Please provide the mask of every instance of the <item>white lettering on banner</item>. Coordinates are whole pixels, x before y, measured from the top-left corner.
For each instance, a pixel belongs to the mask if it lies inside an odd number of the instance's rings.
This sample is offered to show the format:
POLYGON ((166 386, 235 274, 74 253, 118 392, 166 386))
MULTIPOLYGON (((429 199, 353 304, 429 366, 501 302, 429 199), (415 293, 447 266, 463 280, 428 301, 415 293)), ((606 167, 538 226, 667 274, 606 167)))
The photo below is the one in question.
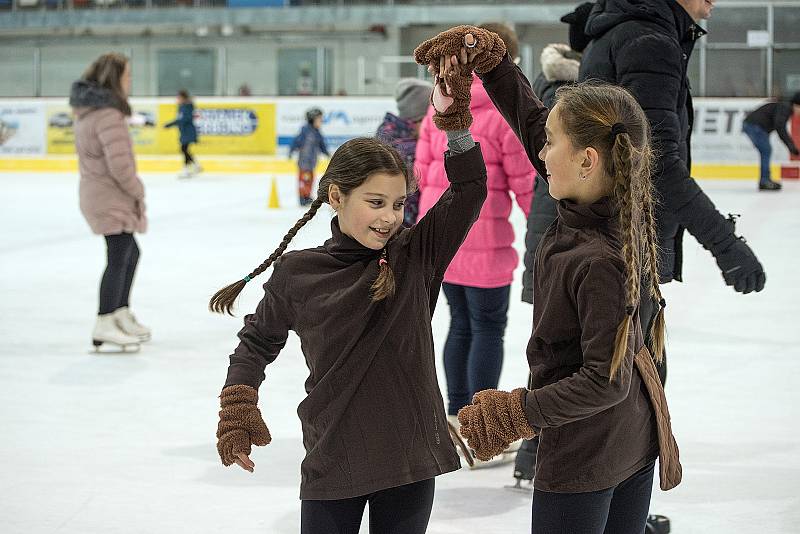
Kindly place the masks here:
MULTIPOLYGON (((765 99, 747 98, 695 98, 694 103, 694 125, 691 140, 692 163, 704 163, 753 164, 758 162, 759 155, 749 139, 742 131, 743 122, 747 114, 769 101, 765 99)), ((774 133, 772 137, 773 162, 778 163, 789 160, 788 150, 774 133)))
POLYGON ((41 101, 25 102, 4 102, 0 99, 0 155, 40 155, 45 153, 46 144, 45 113, 44 105, 41 101))
POLYGON ((198 117, 196 123, 199 135, 234 136, 242 136, 249 135, 256 131, 258 124, 258 120, 254 111, 247 109, 203 108, 196 110, 198 117))

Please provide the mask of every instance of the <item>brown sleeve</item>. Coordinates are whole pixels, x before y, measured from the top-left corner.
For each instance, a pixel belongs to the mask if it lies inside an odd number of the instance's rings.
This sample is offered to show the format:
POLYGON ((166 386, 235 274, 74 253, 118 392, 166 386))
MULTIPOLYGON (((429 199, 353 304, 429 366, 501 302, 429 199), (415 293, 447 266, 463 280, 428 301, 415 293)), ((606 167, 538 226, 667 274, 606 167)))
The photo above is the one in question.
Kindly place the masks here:
POLYGON ((290 308, 282 297, 285 290, 274 270, 273 270, 273 276, 263 285, 265 293, 254 314, 245 315, 244 326, 238 334, 240 342, 231 356, 225 387, 233 385, 248 385, 257 390, 265 378, 264 371, 265 367, 276 359, 279 353, 285 345, 292 322, 290 308))
POLYGON ((548 110, 534 93, 529 82, 517 65, 506 55, 496 68, 485 74, 479 75, 488 94, 494 104, 521 142, 530 161, 540 175, 546 176, 546 168, 543 161, 539 157, 539 153, 545 145, 546 136, 544 128, 548 114, 548 110))
POLYGON ((609 260, 594 260, 586 269, 585 273, 578 282, 576 294, 576 307, 580 321, 583 362, 579 370, 571 376, 527 393, 526 398, 526 414, 531 425, 538 428, 555 427, 592 416, 617 404, 627 397, 631 381, 632 363, 632 341, 629 337, 629 354, 618 371, 613 381, 609 381, 610 369, 617 329, 625 313, 624 275, 621 266, 609 260))
POLYGON ((96 125, 96 130, 102 149, 107 166, 112 177, 126 193, 135 199, 140 200, 144 199, 144 187, 137 174, 135 159, 131 140, 126 119, 122 112, 109 108, 98 111, 99 116, 96 125))
POLYGON ((418 255, 418 264, 430 269, 434 278, 441 278, 478 216, 487 195, 487 179, 486 168, 479 144, 460 154, 446 153, 444 163, 450 186, 436 203, 408 233, 409 245, 412 251, 418 255))

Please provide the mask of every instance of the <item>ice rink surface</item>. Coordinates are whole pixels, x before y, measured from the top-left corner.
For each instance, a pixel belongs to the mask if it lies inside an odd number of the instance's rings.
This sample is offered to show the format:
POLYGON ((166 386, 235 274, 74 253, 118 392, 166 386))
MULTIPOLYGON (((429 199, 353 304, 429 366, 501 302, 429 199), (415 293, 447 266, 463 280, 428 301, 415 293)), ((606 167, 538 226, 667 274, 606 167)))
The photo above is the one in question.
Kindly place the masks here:
MULTIPOLYGON (((268 370, 261 391, 261 409, 274 438, 270 446, 254 450, 255 474, 221 465, 214 446, 219 393, 243 314, 253 309, 261 294, 260 284, 250 284, 240 302, 238 319, 207 313, 207 299, 218 288, 245 275, 271 252, 302 212, 296 207, 267 211, 268 180, 258 176, 205 175, 182 182, 169 175, 145 175, 150 231, 138 238, 142 256, 130 303, 141 322, 153 328, 153 339, 136 355, 97 355, 89 353, 100 276, 105 262, 103 238, 91 234, 78 209, 76 174, 0 174, 0 416, 0 534, 294 533, 299 531, 299 465, 304 453, 295 409, 302 398, 306 370, 295 336, 268 370)), ((766 267, 768 278, 764 292, 743 296, 724 286, 712 257, 686 235, 684 282, 666 285, 669 369, 667 393, 684 470, 683 484, 667 493, 654 490, 652 512, 670 516, 674 534, 800 533, 800 348, 800 183, 786 183, 783 193, 758 193, 754 181, 700 183, 723 213, 742 213, 739 228, 766 267)), ((529 533, 531 497, 502 489, 512 481, 512 465, 478 471, 462 470, 439 478, 429 533, 529 533)), ((519 301, 519 269, 509 315, 501 389, 524 385, 526 373, 524 351, 530 332, 532 307, 519 301)), ((324 210, 300 233, 291 247, 302 248, 321 244, 329 236, 329 211, 324 210)), ((433 322, 437 351, 441 350, 449 321, 447 305, 442 297, 433 322)), ((524 230, 524 216, 515 211, 518 251, 524 230)), ((291 178, 285 178, 281 188, 291 190, 291 178)))

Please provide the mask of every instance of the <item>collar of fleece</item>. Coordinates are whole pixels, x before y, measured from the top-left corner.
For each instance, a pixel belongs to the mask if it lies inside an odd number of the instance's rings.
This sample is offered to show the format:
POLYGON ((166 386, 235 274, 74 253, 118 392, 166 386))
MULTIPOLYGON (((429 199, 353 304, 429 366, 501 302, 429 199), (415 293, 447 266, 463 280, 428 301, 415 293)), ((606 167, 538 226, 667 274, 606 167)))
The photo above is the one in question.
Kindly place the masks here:
POLYGON ((559 201, 557 206, 558 216, 567 226, 574 228, 582 228, 604 226, 619 214, 619 210, 614 204, 610 197, 604 197, 593 203, 589 204, 578 204, 569 200, 563 200, 559 201))
POLYGON ((577 81, 579 72, 580 62, 576 59, 572 59, 565 56, 568 54, 575 54, 568 45, 560 43, 547 45, 544 49, 540 57, 542 68, 542 72, 548 82, 559 81, 577 81))
POLYGON ((339 226, 338 217, 334 217, 331 222, 331 231, 332 237, 323 244, 326 251, 337 259, 349 264, 361 261, 367 261, 376 260, 382 252, 382 250, 376 250, 366 247, 351 237, 342 232, 339 226))

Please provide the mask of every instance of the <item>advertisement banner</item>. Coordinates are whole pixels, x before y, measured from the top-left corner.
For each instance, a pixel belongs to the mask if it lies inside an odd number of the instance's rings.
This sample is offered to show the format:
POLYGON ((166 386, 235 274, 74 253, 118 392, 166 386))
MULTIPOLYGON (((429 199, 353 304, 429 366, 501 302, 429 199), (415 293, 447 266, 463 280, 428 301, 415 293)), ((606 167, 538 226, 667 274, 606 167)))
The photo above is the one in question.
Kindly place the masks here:
MULTIPOLYGON (((276 103, 257 103, 245 101, 209 102, 195 101, 195 121, 199 142, 193 146, 193 152, 202 155, 273 155, 276 151, 276 103)), ((177 106, 173 104, 159 104, 158 109, 160 119, 156 145, 158 152, 141 152, 166 154, 179 153, 180 148, 178 128, 165 129, 161 126, 173 120, 177 114, 177 106)))
POLYGON ((359 98, 315 99, 299 98, 282 99, 278 100, 278 142, 284 152, 288 151, 288 147, 306 122, 306 111, 314 106, 323 110, 323 124, 321 131, 331 152, 346 141, 354 137, 362 136, 373 137, 387 112, 396 113, 396 104, 393 98, 385 98, 359 98))
POLYGON ((8 156, 41 155, 45 153, 44 104, 36 102, 19 102, 9 101, 0 103, 0 155, 8 156))
MULTIPOLYGON (((47 104, 46 109, 46 123, 44 119, 41 124, 46 125, 47 154, 75 154, 73 123, 74 125, 74 116, 70 107, 65 104, 47 104)), ((157 104, 138 104, 132 101, 132 114, 129 120, 129 129, 134 147, 134 152, 138 154, 159 154, 158 141, 156 134, 156 127, 158 123, 157 104)))
MULTIPOLYGON (((769 101, 765 99, 753 98, 696 98, 694 102, 695 113, 693 131, 691 140, 692 162, 699 163, 756 164, 759 160, 759 156, 751 141, 741 130, 745 115, 769 101)), ((789 153, 784 144, 778 139, 777 134, 773 133, 771 137, 773 151, 772 162, 777 163, 789 160, 789 153)))

